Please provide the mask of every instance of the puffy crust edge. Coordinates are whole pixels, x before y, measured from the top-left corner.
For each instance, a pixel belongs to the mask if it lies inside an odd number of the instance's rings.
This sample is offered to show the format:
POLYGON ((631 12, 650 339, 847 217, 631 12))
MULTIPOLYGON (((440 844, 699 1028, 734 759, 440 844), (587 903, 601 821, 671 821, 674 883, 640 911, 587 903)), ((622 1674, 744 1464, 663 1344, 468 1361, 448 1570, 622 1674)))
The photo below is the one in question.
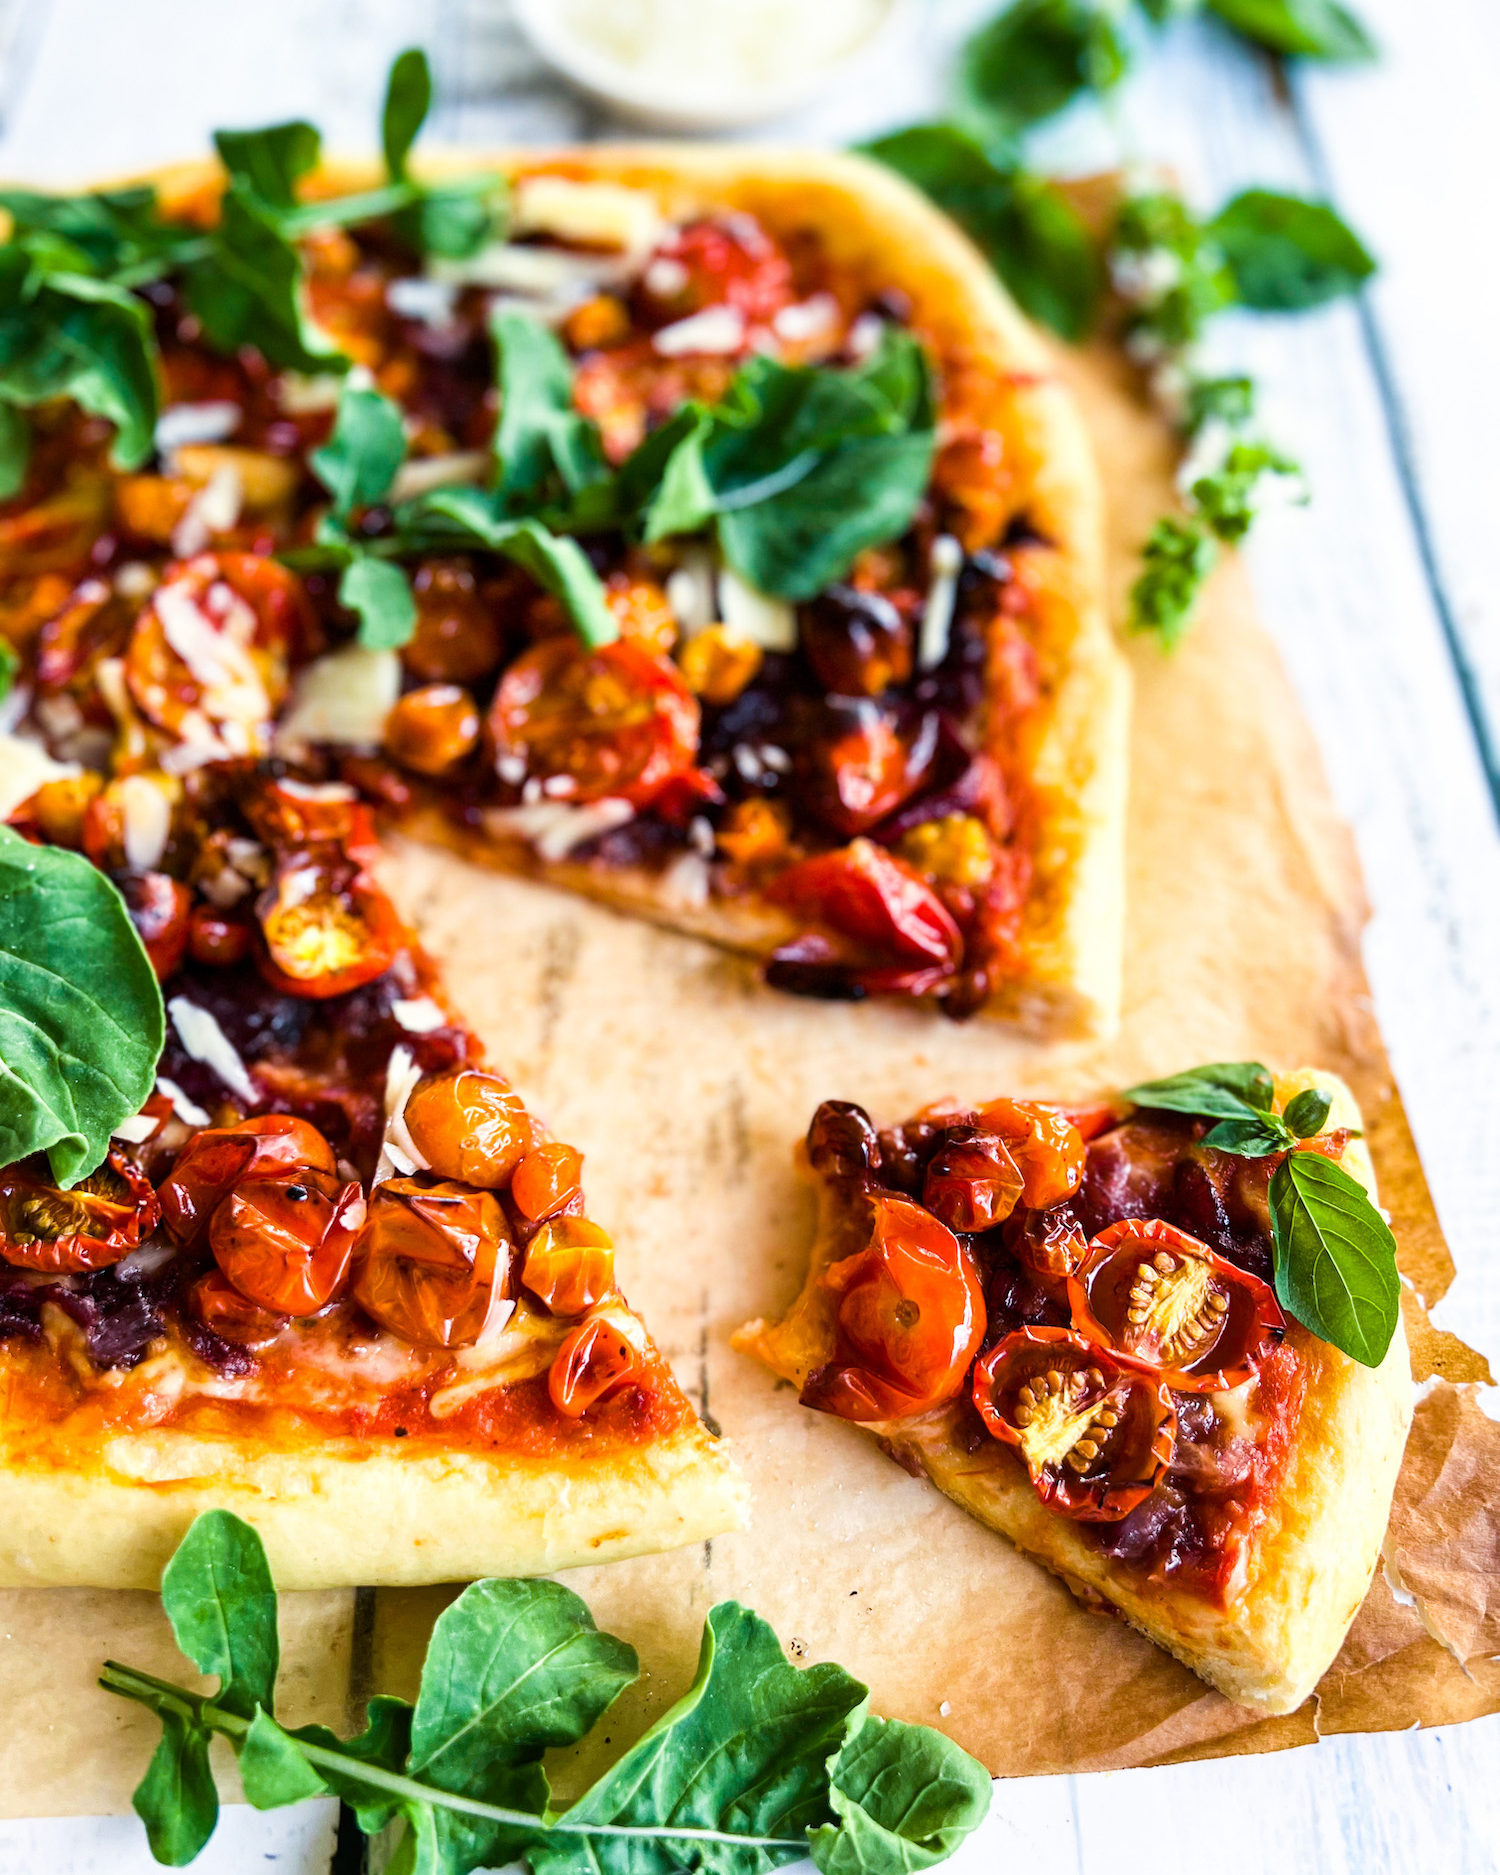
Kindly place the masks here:
MULTIPOLYGON (((947 1414, 870 1427, 889 1448, 915 1460, 945 1495, 1059 1575, 1080 1598, 1104 1597, 1136 1628, 1236 1702, 1268 1714, 1290 1713, 1307 1698, 1332 1662, 1369 1587, 1380 1553, 1414 1402, 1404 1327, 1400 1326, 1379 1369, 1362 1367, 1294 1323, 1291 1339, 1311 1371, 1288 1476, 1250 1545, 1243 1589, 1225 1608, 1169 1584, 1145 1584, 1088 1544, 1077 1525, 1045 1510, 1012 1456, 997 1445, 977 1458, 959 1446, 947 1414)), ((819 1224, 806 1287, 782 1324, 749 1323, 734 1343, 799 1385, 831 1347, 832 1318, 815 1277, 848 1246, 846 1210, 830 1183, 820 1186, 819 1224)), ((1319 1086, 1334 1098, 1328 1126, 1361 1129, 1360 1109, 1345 1082, 1328 1072, 1306 1068, 1276 1078, 1277 1108, 1308 1086, 1319 1086)), ((1363 1138, 1351 1141, 1343 1163, 1374 1197, 1376 1180, 1363 1138)))
POLYGON ((745 1526, 748 1491, 731 1463, 728 1445, 695 1422, 652 1444, 609 1449, 568 1461, 363 1444, 353 1439, 306 1443, 298 1449, 270 1449, 250 1436, 209 1440, 160 1428, 114 1436, 101 1461, 69 1468, 65 1453, 0 1467, 0 1585, 156 1590, 164 1566, 197 1514, 212 1507, 231 1510, 256 1527, 265 1541, 275 1580, 285 1589, 394 1586, 537 1574, 679 1547, 745 1526))

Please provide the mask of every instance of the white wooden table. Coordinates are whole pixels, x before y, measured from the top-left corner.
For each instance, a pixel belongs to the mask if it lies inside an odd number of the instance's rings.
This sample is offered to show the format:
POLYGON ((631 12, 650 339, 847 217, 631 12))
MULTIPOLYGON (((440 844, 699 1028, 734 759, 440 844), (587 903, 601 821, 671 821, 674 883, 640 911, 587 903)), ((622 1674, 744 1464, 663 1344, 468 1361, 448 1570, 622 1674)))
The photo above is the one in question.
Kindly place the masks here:
MULTIPOLYGON (((1293 321, 1240 321, 1223 335, 1224 352, 1259 375, 1272 432, 1307 463, 1316 505, 1265 525, 1250 556, 1263 607, 1318 731, 1339 803, 1356 830, 1375 910, 1366 952, 1381 1019, 1460 1275, 1437 1319, 1500 1358, 1500 1073, 1500 576, 1494 568, 1500 513, 1500 266, 1492 183, 1500 168, 1500 11, 1488 0, 1357 0, 1386 47, 1380 66, 1353 72, 1298 71, 1284 97, 1269 68, 1208 26, 1180 28, 1132 85, 1114 128, 1086 109, 1048 131, 1044 157, 1083 166, 1116 159, 1122 133, 1135 153, 1171 161, 1189 193, 1206 204, 1253 180, 1330 191, 1381 257, 1384 271, 1364 303, 1293 321)), ((368 148, 383 71, 396 48, 424 42, 440 79, 436 134, 454 142, 554 141, 614 128, 549 78, 518 43, 504 0, 6 0, 0 7, 0 176, 72 182, 201 151, 213 126, 306 115, 324 126, 334 146, 368 148)), ((1043 1778, 1000 1785, 990 1823, 952 1866, 958 1875, 1014 1866, 1080 1875, 1248 1875, 1272 1867, 1330 1875, 1488 1875, 1500 1865, 1500 1717, 1450 1730, 1334 1740, 1299 1752, 1108 1776, 1043 1778)), ((775 130, 789 140, 842 142, 938 112, 945 56, 987 0, 934 0, 918 29, 859 89, 775 130)), ((133 1818, 0 1823, 2 1875, 132 1875, 153 1866, 133 1818)), ((209 1875, 263 1866, 294 1875, 326 1875, 335 1825, 328 1804, 263 1817, 234 1809, 199 1865, 209 1875)))

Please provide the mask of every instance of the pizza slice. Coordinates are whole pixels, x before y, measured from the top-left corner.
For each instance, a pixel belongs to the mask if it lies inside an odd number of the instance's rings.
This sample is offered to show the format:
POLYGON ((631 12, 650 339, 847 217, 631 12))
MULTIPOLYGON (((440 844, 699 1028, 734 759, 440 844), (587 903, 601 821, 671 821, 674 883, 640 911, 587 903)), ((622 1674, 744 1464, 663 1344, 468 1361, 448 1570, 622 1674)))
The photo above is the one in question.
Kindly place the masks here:
POLYGON ((1105 1603, 1235 1701, 1274 1714, 1297 1707, 1336 1655, 1378 1560, 1413 1402, 1392 1239, 1379 1212, 1356 1104, 1342 1081, 1315 1070, 1275 1077, 1244 1062, 1195 1071, 1082 1111, 1003 1098, 969 1110, 947 1102, 879 1133, 861 1107, 828 1101, 813 1119, 804 1159, 820 1191, 817 1235, 804 1290, 781 1323, 750 1323, 735 1341, 799 1388, 802 1404, 868 1426, 895 1457, 1060 1576, 1088 1604, 1105 1603))

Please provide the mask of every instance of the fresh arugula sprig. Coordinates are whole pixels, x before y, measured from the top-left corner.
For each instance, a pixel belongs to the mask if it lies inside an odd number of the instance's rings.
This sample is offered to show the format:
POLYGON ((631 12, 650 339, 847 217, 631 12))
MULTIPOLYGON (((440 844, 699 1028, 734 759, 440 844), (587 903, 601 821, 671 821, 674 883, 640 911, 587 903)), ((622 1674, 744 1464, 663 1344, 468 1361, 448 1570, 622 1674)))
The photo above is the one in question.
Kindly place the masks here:
POLYGON ((524 1856, 535 1875, 671 1875, 685 1867, 749 1875, 810 1855, 824 1875, 907 1875, 946 1859, 986 1816, 992 1787, 984 1769, 936 1731, 869 1716, 867 1689, 834 1664, 792 1668, 768 1625, 736 1602, 710 1611, 693 1686, 583 1796, 561 1813, 553 1808, 542 1753, 583 1739, 639 1672, 633 1648, 596 1628, 585 1604, 555 1581, 483 1581, 470 1586, 436 1621, 415 1704, 381 1695, 370 1701, 365 1731, 346 1741, 319 1724, 287 1729, 273 1715, 279 1655, 276 1592, 259 1535, 227 1511, 200 1514, 163 1575, 161 1598, 180 1648, 219 1688, 206 1696, 115 1662, 106 1663, 99 1684, 156 1712, 164 1732, 133 1801, 157 1861, 176 1867, 192 1861, 213 1834, 219 1807, 208 1747, 220 1735, 235 1752, 246 1798, 263 1810, 330 1793, 343 1799, 368 1837, 399 1820, 404 1829, 391 1868, 405 1875, 463 1875, 524 1856))
POLYGON ((1282 1306, 1315 1334, 1362 1364, 1375 1367, 1385 1358, 1399 1320, 1400 1282, 1393 1234, 1362 1184, 1324 1154, 1297 1149, 1324 1131, 1333 1105, 1330 1095, 1315 1086, 1302 1090, 1277 1114, 1274 1105, 1274 1079, 1261 1062, 1216 1063, 1124 1090, 1124 1097, 1143 1109, 1181 1113, 1215 1121, 1201 1143, 1245 1158, 1284 1155, 1272 1175, 1269 1191, 1275 1289, 1282 1306))

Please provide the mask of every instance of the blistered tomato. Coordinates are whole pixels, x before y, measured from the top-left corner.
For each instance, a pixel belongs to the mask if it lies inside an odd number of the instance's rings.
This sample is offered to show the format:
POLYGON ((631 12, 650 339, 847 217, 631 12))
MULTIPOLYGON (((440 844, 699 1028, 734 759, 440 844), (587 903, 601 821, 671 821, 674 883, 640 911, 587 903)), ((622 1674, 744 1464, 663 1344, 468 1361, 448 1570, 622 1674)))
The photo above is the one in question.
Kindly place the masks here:
POLYGON ((323 1180, 333 1178, 337 1167, 331 1146, 311 1123, 282 1113, 251 1117, 231 1127, 208 1128, 192 1136, 179 1155, 171 1173, 158 1189, 162 1219, 171 1233, 184 1243, 193 1241, 231 1187, 253 1180, 299 1169, 323 1180))
POLYGON ((467 1068, 423 1081, 409 1097, 403 1115, 413 1143, 434 1173, 441 1177, 491 1189, 505 1187, 532 1143, 532 1126, 521 1098, 504 1078, 486 1070, 467 1068))
POLYGON ((978 1109, 978 1123, 1003 1140, 1023 1179, 1022 1200, 1031 1209, 1047 1209, 1069 1197, 1081 1184, 1086 1162, 1086 1150, 1081 1132, 1063 1110, 1045 1103, 999 1099, 978 1109))
POLYGON ((0 1171, 0 1256, 14 1265, 51 1273, 91 1271, 113 1265, 150 1235, 161 1213, 148 1181, 120 1151, 111 1151, 102 1166, 67 1192, 59 1189, 42 1175, 40 1159, 13 1164, 0 1171))
POLYGON ((263 1309, 291 1316, 313 1315, 337 1297, 345 1285, 356 1239, 365 1220, 366 1203, 357 1181, 340 1187, 336 1181, 304 1170, 294 1170, 251 1179, 236 1186, 214 1211, 209 1226, 209 1246, 222 1273, 243 1296, 263 1309))
POLYGON ((528 1246, 522 1272, 522 1284, 556 1315, 573 1316, 595 1306, 615 1291, 612 1238, 599 1226, 584 1218, 563 1217, 543 1226, 528 1246))
POLYGON ((557 1411, 569 1417, 582 1417, 592 1406, 644 1375, 643 1332, 629 1312, 617 1307, 604 1309, 588 1318, 568 1334, 555 1355, 548 1376, 548 1393, 557 1411))
POLYGON ((450 1183, 428 1184, 416 1179, 392 1178, 371 1193, 367 1223, 359 1242, 353 1297, 376 1322, 416 1347, 457 1348, 475 1343, 488 1322, 494 1303, 501 1300, 511 1247, 501 1206, 493 1194, 450 1183))
POLYGON ((928 1165, 922 1194, 925 1207, 955 1232, 981 1233, 1004 1221, 1014 1209, 1023 1189, 1023 1178, 1003 1141, 984 1128, 956 1125, 945 1130, 928 1165))
POLYGON ((517 1167, 511 1185, 511 1200, 524 1217, 533 1222, 552 1217, 581 1197, 582 1157, 574 1148, 560 1142, 542 1142, 527 1153, 517 1167))

